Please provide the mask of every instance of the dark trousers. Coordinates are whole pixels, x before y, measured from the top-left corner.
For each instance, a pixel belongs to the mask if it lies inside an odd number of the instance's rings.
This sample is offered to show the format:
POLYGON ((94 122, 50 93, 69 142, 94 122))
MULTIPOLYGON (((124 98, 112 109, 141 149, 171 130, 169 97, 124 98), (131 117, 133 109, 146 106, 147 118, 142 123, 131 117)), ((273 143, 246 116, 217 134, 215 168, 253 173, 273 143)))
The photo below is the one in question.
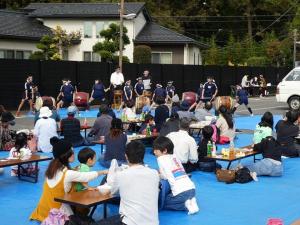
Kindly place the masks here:
POLYGON ((93 225, 127 225, 123 223, 120 215, 115 215, 117 216, 113 216, 106 219, 103 219, 99 221, 92 224, 93 225))
POLYGON ((190 173, 196 170, 198 165, 196 164, 198 163, 192 164, 194 163, 186 162, 188 163, 184 163, 182 164, 184 168, 186 173, 190 173))

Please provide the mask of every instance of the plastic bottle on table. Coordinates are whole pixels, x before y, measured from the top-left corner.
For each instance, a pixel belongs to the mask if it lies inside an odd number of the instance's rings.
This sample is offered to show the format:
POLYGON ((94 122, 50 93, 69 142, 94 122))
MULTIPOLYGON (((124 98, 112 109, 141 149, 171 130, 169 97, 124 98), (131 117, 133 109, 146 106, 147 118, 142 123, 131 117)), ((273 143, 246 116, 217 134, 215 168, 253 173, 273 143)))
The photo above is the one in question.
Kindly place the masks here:
POLYGON ((235 156, 235 150, 234 143, 231 139, 230 143, 229 152, 229 158, 234 158, 235 156))
POLYGON ((213 142, 212 147, 212 156, 215 157, 216 155, 216 146, 215 142, 213 142))
POLYGON ((88 126, 87 125, 87 119, 85 117, 83 124, 84 127, 88 126))
POLYGON ((212 144, 210 140, 207 145, 207 156, 210 157, 212 156, 212 144))
POLYGON ((149 124, 147 124, 146 131, 146 136, 151 136, 151 130, 149 124))

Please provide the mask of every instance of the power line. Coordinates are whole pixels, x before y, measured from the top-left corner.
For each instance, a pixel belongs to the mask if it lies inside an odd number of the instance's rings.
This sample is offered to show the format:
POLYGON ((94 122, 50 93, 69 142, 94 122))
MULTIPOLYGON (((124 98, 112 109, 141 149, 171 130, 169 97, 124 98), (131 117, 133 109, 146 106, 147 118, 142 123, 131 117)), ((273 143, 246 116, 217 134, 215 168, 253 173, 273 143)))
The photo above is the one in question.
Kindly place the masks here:
MULTIPOLYGON (((178 22, 182 22, 189 23, 187 22, 194 23, 234 23, 247 22, 246 18, 245 20, 225 20, 213 21, 207 20, 203 21, 187 20, 175 20, 178 22)), ((270 22, 275 20, 265 20, 251 19, 252 22, 270 22)), ((286 22, 290 20, 287 19, 283 20, 277 21, 279 22, 281 21, 286 22)))
MULTIPOLYGON (((248 17, 244 15, 236 16, 215 16, 203 15, 199 16, 201 15, 197 16, 152 16, 152 18, 245 18, 248 17)), ((279 15, 251 15, 251 17, 276 17, 279 15)), ((300 16, 300 15, 296 14, 286 14, 288 15, 284 15, 284 17, 295 16, 300 16)))
MULTIPOLYGON (((294 8, 294 5, 292 5, 292 6, 288 8, 285 12, 276 19, 269 25, 266 27, 261 31, 258 33, 263 33, 265 31, 277 22, 285 15, 293 8, 294 8)), ((300 0, 296 0, 295 6, 296 5, 297 5, 299 1, 300 0)), ((256 34, 252 36, 252 38, 256 36, 256 34)))

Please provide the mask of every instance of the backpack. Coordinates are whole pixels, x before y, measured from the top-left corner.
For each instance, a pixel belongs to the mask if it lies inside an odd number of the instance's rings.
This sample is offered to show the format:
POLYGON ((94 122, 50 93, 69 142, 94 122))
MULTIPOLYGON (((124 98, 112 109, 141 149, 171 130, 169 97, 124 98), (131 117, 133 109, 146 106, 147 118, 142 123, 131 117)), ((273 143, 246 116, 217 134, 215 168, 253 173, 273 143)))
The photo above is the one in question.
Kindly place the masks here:
POLYGON ((58 209, 54 208, 52 209, 51 209, 49 213, 47 218, 40 224, 43 225, 65 225, 65 224, 69 219, 70 218, 61 211, 58 209))
POLYGON ((244 168, 239 169, 236 171, 235 182, 240 183, 247 183, 253 180, 252 175, 251 177, 250 170, 248 168, 244 167, 244 168))

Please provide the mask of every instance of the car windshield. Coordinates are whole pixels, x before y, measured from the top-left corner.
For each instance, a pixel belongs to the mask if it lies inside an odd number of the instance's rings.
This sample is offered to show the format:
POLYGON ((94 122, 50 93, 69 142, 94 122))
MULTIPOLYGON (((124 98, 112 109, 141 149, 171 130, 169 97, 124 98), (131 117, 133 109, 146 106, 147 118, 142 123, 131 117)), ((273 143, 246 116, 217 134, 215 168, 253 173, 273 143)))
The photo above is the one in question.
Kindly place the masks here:
POLYGON ((289 75, 286 77, 285 81, 300 81, 300 70, 293 70, 295 71, 291 71, 289 75))

